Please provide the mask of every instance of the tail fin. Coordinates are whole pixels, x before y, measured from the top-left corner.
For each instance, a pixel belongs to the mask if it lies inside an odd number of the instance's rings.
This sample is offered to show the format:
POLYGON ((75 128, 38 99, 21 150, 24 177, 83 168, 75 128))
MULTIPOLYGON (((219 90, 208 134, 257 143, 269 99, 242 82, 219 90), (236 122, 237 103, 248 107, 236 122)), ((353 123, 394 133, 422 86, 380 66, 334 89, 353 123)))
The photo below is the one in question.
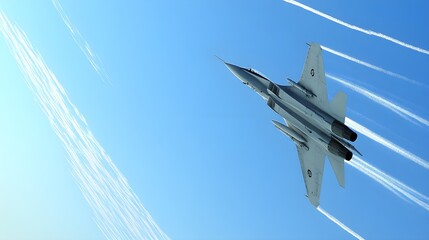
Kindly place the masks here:
POLYGON ((345 119, 346 109, 347 99, 347 95, 343 92, 339 91, 337 94, 330 103, 329 108, 331 115, 335 118, 342 123, 344 123, 345 119))
POLYGON ((344 188, 345 187, 344 172, 344 160, 339 157, 334 156, 329 154, 328 157, 329 161, 337 179, 339 185, 344 188))

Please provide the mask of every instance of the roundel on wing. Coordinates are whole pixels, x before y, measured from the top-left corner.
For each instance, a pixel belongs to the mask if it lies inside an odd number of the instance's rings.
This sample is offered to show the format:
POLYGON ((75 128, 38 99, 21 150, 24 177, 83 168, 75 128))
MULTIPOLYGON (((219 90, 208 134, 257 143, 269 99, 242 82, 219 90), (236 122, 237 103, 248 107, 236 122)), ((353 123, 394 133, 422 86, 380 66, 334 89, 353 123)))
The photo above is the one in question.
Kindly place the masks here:
POLYGON ((308 168, 307 173, 310 178, 312 177, 312 173, 310 169, 309 170, 308 168))

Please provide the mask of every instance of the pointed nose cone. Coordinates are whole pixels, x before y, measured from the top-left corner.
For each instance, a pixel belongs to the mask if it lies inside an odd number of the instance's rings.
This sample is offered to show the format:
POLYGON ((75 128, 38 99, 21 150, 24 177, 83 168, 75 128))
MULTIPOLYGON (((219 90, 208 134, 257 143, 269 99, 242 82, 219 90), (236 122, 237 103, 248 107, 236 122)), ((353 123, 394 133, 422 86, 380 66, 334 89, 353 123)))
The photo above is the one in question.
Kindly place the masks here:
POLYGON ((246 72, 246 71, 244 68, 231 64, 216 56, 219 60, 221 60, 232 73, 242 82, 246 84, 249 84, 252 80, 252 76, 246 72))
POLYGON ((249 81, 249 76, 244 70, 244 69, 238 66, 225 62, 224 63, 231 72, 242 82, 247 84, 249 81))
POLYGON ((225 61, 221 58, 219 56, 215 55, 219 60, 223 62, 230 71, 237 77, 241 79, 241 77, 240 77, 243 70, 242 69, 242 68, 235 65, 229 63, 225 61))
POLYGON ((225 62, 224 63, 227 67, 235 76, 239 77, 242 74, 240 74, 243 70, 239 67, 235 65, 225 62))

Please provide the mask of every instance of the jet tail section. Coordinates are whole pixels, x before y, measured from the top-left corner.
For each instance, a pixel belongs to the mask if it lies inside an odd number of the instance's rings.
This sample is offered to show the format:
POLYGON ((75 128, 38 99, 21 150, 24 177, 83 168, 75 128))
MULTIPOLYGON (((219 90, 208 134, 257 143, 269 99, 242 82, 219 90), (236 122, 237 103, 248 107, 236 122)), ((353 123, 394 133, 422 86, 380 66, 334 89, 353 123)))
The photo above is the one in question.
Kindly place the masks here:
POLYGON ((337 94, 330 103, 329 108, 331 115, 335 118, 342 123, 346 122, 345 121, 346 110, 347 96, 345 93, 340 91, 337 94))
POLYGON ((344 188, 345 187, 344 172, 344 160, 340 158, 329 154, 328 157, 329 161, 337 179, 339 185, 344 188))

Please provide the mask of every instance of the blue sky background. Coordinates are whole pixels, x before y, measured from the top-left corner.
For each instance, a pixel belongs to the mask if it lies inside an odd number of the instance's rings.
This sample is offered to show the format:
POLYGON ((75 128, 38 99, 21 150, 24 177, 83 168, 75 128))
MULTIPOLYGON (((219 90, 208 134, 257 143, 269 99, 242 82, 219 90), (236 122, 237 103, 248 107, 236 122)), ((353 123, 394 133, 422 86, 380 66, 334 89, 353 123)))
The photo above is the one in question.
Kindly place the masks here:
MULTIPOLYGON (((69 94, 71 99, 85 117, 93 133, 128 180, 131 186, 163 231, 174 239, 253 239, 318 238, 343 239, 352 237, 313 208, 305 197, 305 189, 294 143, 273 127, 271 119, 281 120, 256 94, 242 85, 214 55, 218 55, 232 63, 257 69, 277 83, 286 84, 286 77, 299 80, 307 51, 306 42, 316 42, 429 85, 428 76, 429 57, 383 40, 355 32, 281 1, 89 1, 65 1, 60 2, 71 20, 101 59, 112 84, 105 84, 93 69, 76 44, 50 1, 8 1, 0 4, 2 11, 14 22, 21 26, 69 94)), ((65 151, 24 81, 23 77, 4 40, 0 37, 0 106, 2 110, 0 142, 0 239, 103 239, 92 214, 73 179, 65 151)), ((339 187, 328 163, 325 168, 321 199, 322 207, 364 237, 371 239, 391 238, 429 238, 429 212, 403 200, 346 164, 346 189, 339 187)), ((426 1, 327 1, 302 1, 307 5, 359 26, 381 32, 422 48, 429 49, 428 8, 426 1)), ((384 108, 334 82, 327 80, 329 98, 341 89, 348 94, 348 117, 358 122, 426 160, 429 156, 428 145, 429 128, 413 124, 384 108)), ((325 71, 343 77, 369 89, 428 119, 429 88, 412 85, 324 52, 325 71)), ((424 194, 429 195, 429 172, 377 143, 361 135, 355 145, 364 155, 365 160, 424 194)))

